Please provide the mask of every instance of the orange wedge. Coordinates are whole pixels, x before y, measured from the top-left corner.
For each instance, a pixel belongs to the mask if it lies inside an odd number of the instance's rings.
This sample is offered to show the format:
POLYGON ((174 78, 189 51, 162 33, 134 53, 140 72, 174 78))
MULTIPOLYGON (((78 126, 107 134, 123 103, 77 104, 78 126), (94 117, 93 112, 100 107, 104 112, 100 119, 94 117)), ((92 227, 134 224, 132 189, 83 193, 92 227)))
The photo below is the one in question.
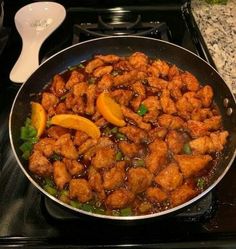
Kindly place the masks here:
POLYGON ((125 123, 120 105, 113 100, 109 95, 108 93, 104 92, 98 96, 96 105, 97 105, 98 110, 107 121, 115 125, 120 127, 125 126, 126 123, 125 123))
POLYGON ((65 128, 73 129, 82 131, 86 133, 93 138, 97 139, 98 138, 99 138, 101 134, 99 129, 93 122, 88 119, 78 115, 70 114, 59 114, 54 116, 53 116, 50 123, 56 125, 61 126, 65 128))
POLYGON ((40 137, 44 131, 46 126, 46 122, 47 116, 45 111, 43 107, 40 103, 35 102, 31 102, 31 108, 32 112, 31 116, 32 124, 35 128, 37 131, 37 137, 40 137))

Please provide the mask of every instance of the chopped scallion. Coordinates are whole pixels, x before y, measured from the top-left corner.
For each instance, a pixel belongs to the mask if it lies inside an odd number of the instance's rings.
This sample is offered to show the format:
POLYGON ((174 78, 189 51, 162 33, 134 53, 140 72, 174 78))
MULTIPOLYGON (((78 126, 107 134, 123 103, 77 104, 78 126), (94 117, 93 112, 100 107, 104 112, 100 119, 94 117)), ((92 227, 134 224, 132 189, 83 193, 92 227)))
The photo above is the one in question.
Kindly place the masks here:
POLYGON ((143 104, 142 103, 139 107, 138 112, 137 110, 137 114, 141 116, 145 115, 148 111, 147 107, 143 104))
POLYGON ((78 201, 75 201, 71 200, 69 204, 73 207, 76 208, 78 208, 78 210, 81 206, 81 202, 80 204, 78 201))
POLYGON ((117 133, 118 131, 118 127, 115 127, 110 130, 112 134, 113 133, 117 133))
POLYGON ((116 133, 116 138, 119 140, 126 140, 126 136, 124 134, 120 133, 116 133))
POLYGON ((50 195, 57 196, 57 190, 49 185, 45 184, 47 185, 43 185, 45 186, 43 187, 45 191, 49 193, 50 195))
POLYGON ((192 151, 190 147, 189 143, 185 143, 183 147, 183 149, 184 153, 189 155, 192 154, 192 151))
POLYGON ((121 152, 119 152, 121 151, 117 152, 115 157, 116 161, 118 161, 122 160, 123 156, 121 152))
POLYGON ((132 209, 130 208, 125 208, 120 210, 120 215, 123 216, 131 216, 132 214, 132 209))
POLYGON ((133 165, 136 167, 141 167, 145 165, 145 163, 143 159, 134 159, 133 161, 133 165))
POLYGON ((60 161, 61 160, 61 156, 55 153, 49 158, 52 159, 54 161, 60 161))
POLYGON ((198 178, 197 181, 197 187, 201 190, 203 190, 205 186, 205 180, 202 178, 198 178))

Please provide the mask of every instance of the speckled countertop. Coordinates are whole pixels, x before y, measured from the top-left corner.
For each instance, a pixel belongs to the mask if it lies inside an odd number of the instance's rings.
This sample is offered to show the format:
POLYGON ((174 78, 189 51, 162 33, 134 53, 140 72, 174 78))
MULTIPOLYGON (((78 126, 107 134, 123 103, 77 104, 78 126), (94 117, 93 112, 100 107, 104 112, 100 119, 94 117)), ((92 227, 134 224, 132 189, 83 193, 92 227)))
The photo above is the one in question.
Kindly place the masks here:
POLYGON ((192 12, 206 43, 219 72, 222 77, 225 81, 231 88, 236 95, 236 0, 228 0, 228 3, 225 5, 214 4, 214 5, 207 4, 204 0, 192 0, 192 12))

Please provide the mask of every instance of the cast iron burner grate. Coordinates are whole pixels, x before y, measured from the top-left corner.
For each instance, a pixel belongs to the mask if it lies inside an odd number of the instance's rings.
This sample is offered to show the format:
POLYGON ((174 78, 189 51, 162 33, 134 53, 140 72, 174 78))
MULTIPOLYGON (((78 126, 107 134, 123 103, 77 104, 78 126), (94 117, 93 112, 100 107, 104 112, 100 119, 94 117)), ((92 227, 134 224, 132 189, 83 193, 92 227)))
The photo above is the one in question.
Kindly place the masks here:
MULTIPOLYGON (((196 222, 202 220, 207 220, 211 218, 214 214, 216 207, 216 201, 214 197, 212 192, 208 194, 199 201, 182 212, 174 216, 170 216, 171 219, 181 219, 182 221, 191 222, 196 222)), ((82 216, 78 213, 77 213, 72 210, 67 209, 57 204, 50 199, 46 197, 45 197, 42 203, 44 206, 44 208, 47 213, 51 218, 59 220, 82 220, 80 219, 85 217, 83 216, 82 216)))
POLYGON ((110 36, 131 35, 140 36, 152 37, 161 39, 167 41, 171 40, 171 34, 170 30, 165 22, 143 22, 141 15, 138 15, 135 21, 131 22, 113 23, 105 22, 99 14, 97 23, 87 23, 75 24, 73 30, 73 44, 86 40, 90 39, 95 38, 110 36))

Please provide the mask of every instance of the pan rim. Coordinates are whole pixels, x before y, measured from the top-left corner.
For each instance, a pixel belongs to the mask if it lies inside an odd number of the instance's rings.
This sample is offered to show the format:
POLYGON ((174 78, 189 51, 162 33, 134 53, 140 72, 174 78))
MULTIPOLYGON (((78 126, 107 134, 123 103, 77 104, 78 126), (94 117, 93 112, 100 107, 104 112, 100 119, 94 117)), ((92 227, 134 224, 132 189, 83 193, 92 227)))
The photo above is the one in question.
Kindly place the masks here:
POLYGON ((233 98, 235 103, 236 103, 235 97, 231 89, 225 82, 221 76, 216 70, 216 69, 200 57, 187 49, 180 46, 167 41, 162 40, 148 37, 134 36, 111 36, 107 37, 104 37, 93 39, 72 45, 58 52, 50 57, 41 64, 21 86, 18 91, 15 97, 10 111, 9 120, 8 124, 10 141, 11 147, 16 160, 21 169, 30 182, 45 195, 52 200, 65 207, 71 210, 82 214, 90 216, 88 217, 93 217, 112 220, 123 221, 131 221, 148 219, 160 217, 179 211, 184 208, 199 200, 213 189, 223 178, 230 168, 236 156, 236 149, 230 161, 227 166, 222 173, 213 184, 212 184, 205 190, 197 196, 182 204, 167 210, 152 214, 135 216, 116 216, 97 214, 89 212, 79 209, 73 207, 63 202, 51 195, 42 188, 25 169, 18 157, 13 143, 13 139, 11 130, 12 122, 12 118, 13 110, 19 94, 20 94, 24 86, 28 81, 33 74, 44 64, 51 60, 56 56, 61 53, 74 47, 82 45, 82 44, 91 43, 97 40, 115 39, 126 38, 130 38, 150 40, 157 41, 162 43, 166 43, 172 46, 178 47, 179 49, 184 50, 189 53, 190 53, 202 61, 213 69, 217 75, 221 78, 222 82, 226 85, 233 98))

